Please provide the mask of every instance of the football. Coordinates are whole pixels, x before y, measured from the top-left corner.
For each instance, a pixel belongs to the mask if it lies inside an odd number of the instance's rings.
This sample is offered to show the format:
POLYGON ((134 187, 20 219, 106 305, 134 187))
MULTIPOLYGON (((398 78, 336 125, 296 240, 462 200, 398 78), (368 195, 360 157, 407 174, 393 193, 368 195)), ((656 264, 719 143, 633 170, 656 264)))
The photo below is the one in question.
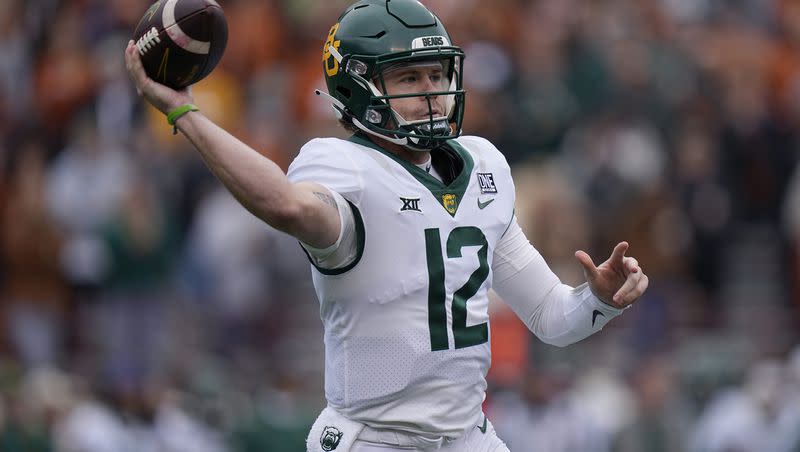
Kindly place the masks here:
POLYGON ((158 82, 176 89, 180 89, 197 82, 207 76, 218 64, 225 50, 228 34, 227 23, 222 10, 215 0, 159 0, 150 6, 137 25, 133 38, 148 76, 158 82))

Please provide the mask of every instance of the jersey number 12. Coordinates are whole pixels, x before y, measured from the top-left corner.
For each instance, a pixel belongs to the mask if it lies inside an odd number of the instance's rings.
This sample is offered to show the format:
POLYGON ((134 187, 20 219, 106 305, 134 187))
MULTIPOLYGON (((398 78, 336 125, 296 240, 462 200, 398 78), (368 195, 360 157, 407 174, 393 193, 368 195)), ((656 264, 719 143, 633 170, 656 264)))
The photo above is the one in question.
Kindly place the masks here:
MULTIPOLYGON (((467 301, 475 295, 489 274, 489 267, 487 258, 488 244, 485 236, 479 228, 471 226, 453 228, 447 239, 446 244, 447 258, 462 258, 462 247, 471 246, 481 246, 477 253, 479 265, 464 285, 453 294, 451 311, 453 336, 456 349, 482 344, 488 341, 488 326, 486 322, 477 325, 467 326, 467 301)), ((432 351, 445 350, 449 349, 449 341, 447 331, 446 299, 444 258, 442 252, 440 233, 438 228, 425 229, 426 253, 429 279, 428 302, 428 319, 432 351)))

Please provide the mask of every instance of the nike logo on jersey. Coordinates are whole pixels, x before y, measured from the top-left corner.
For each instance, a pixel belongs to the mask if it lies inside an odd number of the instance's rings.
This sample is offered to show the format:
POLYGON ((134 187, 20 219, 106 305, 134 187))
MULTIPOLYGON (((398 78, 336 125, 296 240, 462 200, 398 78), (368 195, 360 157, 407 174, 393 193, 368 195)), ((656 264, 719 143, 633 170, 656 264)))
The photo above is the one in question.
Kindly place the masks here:
POLYGON ((487 419, 484 415, 484 419, 483 424, 482 426, 477 426, 478 429, 484 434, 486 433, 487 425, 487 419))
POLYGON ((495 198, 492 198, 488 200, 483 202, 478 198, 477 200, 478 206, 478 208, 482 210, 482 209, 486 208, 489 204, 493 202, 495 198))
POLYGON ((605 315, 601 312, 598 310, 594 310, 592 314, 592 327, 594 327, 596 319, 598 316, 602 316, 605 317, 605 315))

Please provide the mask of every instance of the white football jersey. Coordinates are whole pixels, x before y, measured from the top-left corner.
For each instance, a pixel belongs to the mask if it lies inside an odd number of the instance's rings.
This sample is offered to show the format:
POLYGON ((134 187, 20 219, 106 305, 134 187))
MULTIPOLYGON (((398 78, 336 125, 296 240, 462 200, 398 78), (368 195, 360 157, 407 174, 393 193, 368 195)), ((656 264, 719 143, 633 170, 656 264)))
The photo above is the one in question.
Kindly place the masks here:
POLYGON ((356 135, 349 140, 331 138, 315 139, 304 145, 287 174, 292 182, 313 181, 341 194, 352 206, 359 236, 357 260, 342 269, 330 270, 313 267, 313 280, 321 306, 326 353, 325 393, 329 405, 345 416, 375 428, 390 428, 423 435, 456 437, 480 422, 490 358, 487 292, 492 284, 492 252, 513 218, 514 188, 506 160, 492 144, 479 137, 463 137, 448 143, 464 163, 461 173, 447 186, 423 170, 356 135))

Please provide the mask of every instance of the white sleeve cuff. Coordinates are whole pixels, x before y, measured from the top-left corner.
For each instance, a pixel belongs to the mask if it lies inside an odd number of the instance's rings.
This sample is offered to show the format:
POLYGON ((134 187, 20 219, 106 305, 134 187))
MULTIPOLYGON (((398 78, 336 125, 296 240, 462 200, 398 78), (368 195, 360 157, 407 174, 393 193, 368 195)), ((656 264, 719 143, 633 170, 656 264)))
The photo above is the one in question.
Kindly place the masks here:
POLYGON ((622 313, 623 309, 618 309, 604 303, 592 293, 587 283, 574 287, 563 284, 551 270, 543 258, 527 240, 519 227, 515 222, 495 249, 493 265, 494 277, 494 289, 531 331, 544 342, 558 346, 565 346, 579 341, 600 330, 613 318, 622 313))
POLYGON ((577 293, 583 293, 583 295, 590 308, 598 310, 605 314, 616 316, 622 313, 626 308, 616 308, 604 302, 595 295, 590 289, 588 284, 586 282, 571 289, 577 293))
POLYGON ((329 189, 330 194, 335 199, 339 214, 341 227, 339 235, 336 241, 331 245, 325 248, 316 248, 301 241, 301 245, 307 250, 311 260, 317 267, 325 269, 333 269, 342 268, 353 262, 357 256, 357 236, 354 215, 352 209, 347 201, 342 195, 335 191, 329 189))

